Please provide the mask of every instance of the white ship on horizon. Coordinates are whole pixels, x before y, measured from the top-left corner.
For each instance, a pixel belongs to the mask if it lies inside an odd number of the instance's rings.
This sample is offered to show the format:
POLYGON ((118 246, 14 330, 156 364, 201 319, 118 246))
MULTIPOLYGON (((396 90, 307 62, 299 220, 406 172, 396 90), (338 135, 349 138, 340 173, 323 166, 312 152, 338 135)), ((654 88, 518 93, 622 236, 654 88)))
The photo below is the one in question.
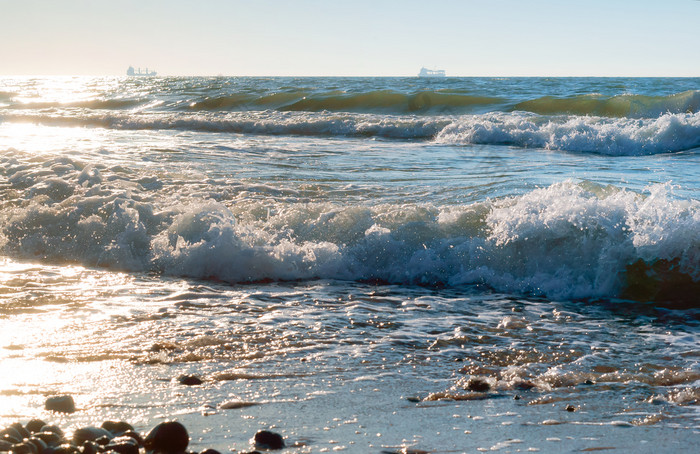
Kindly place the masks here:
POLYGON ((445 70, 431 70, 424 67, 422 67, 418 75, 418 77, 446 77, 446 75, 445 70))
POLYGON ((149 72, 147 67, 142 73, 141 68, 138 68, 138 70, 135 70, 133 66, 129 66, 127 73, 128 76, 155 76, 158 74, 154 71, 149 72))

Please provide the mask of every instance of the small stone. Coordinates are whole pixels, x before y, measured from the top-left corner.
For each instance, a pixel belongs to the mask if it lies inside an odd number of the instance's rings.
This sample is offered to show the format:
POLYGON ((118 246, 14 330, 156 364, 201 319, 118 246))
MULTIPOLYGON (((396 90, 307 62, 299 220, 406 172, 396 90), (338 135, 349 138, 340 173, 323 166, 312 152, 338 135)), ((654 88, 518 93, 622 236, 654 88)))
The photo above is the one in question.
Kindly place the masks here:
POLYGON ((419 397, 415 396, 408 396, 410 397, 406 397, 406 400, 410 402, 417 403, 418 403, 422 400, 419 397))
POLYGON ((113 438, 113 435, 108 431, 102 428, 91 426, 83 427, 75 430, 73 434, 73 443, 77 446, 81 446, 86 441, 94 441, 100 443, 97 441, 104 438, 101 437, 107 437, 107 443, 109 439, 113 438))
POLYGON ((105 451, 112 451, 116 452, 120 454, 139 454, 139 447, 138 442, 134 439, 130 437, 126 436, 121 436, 113 439, 105 446, 105 451))
POLYGON ((180 423, 176 421, 169 421, 158 424, 151 430, 144 441, 144 445, 147 451, 152 452, 166 454, 177 454, 184 453, 189 443, 189 436, 185 427, 180 423))
POLYGON ((22 442, 23 441, 19 439, 6 434, 0 438, 0 441, 13 445, 18 444, 22 442))
POLYGON ((22 424, 18 422, 12 424, 8 427, 10 427, 14 429, 20 434, 22 440, 23 439, 28 438, 31 436, 30 432, 26 430, 22 424))
POLYGON ((103 435, 93 440, 95 443, 101 446, 105 446, 110 443, 110 442, 113 437, 110 433, 109 437, 108 435, 103 435))
MULTIPOLYGON (((66 443, 61 445, 56 448, 53 449, 52 454, 75 454, 80 453, 80 450, 75 446, 66 443)), ((90 453, 86 453, 84 454, 88 454, 90 453)))
POLYGON ((127 422, 123 421, 104 421, 100 427, 110 432, 115 435, 119 435, 125 432, 130 431, 134 431, 133 426, 127 422))
POLYGON ((53 432, 47 431, 43 431, 39 432, 33 433, 33 437, 38 438, 44 441, 47 445, 52 446, 56 446, 60 445, 63 440, 63 438, 57 434, 53 432))
POLYGON ((64 437, 64 432, 58 426, 54 425, 46 425, 41 428, 41 432, 52 432, 60 436, 60 437, 64 437))
POLYGON ((35 445, 27 442, 15 444, 11 447, 10 453, 15 454, 38 454, 38 451, 35 445))
POLYGON ((206 449, 200 452, 199 454, 221 454, 220 452, 214 449, 208 448, 210 449, 206 449))
POLYGON ((255 447, 258 449, 266 449, 275 450, 284 448, 285 445, 282 436, 276 433, 269 431, 265 430, 261 430, 256 433, 254 437, 255 447))
POLYGON ((21 442, 23 438, 21 434, 13 427, 8 427, 0 432, 0 438, 13 444, 21 442))
POLYGON ((121 433, 121 436, 128 437, 129 437, 135 440, 140 447, 144 445, 144 440, 140 434, 132 430, 121 433))
POLYGON ((520 395, 515 395, 513 399, 516 400, 521 400, 522 398, 522 396, 520 395))
POLYGON ((61 396, 55 396, 47 398, 45 402, 45 410, 63 413, 74 413, 76 410, 74 401, 72 396, 68 395, 61 396))
POLYGON ((43 427, 47 424, 45 422, 39 419, 31 419, 25 426, 25 428, 28 432, 33 433, 41 432, 43 427))
POLYGON ((574 412, 576 411, 576 407, 570 404, 565 407, 566 411, 570 412, 574 412))
POLYGON ((30 438, 25 441, 32 444, 37 448, 37 453, 41 454, 42 453, 48 448, 48 446, 44 441, 39 438, 35 437, 30 438))
POLYGON ((471 391, 480 392, 485 392, 489 390, 491 386, 486 380, 480 378, 472 377, 467 381, 466 388, 471 391))
POLYGON ((82 446, 82 454, 97 454, 101 452, 104 448, 100 445, 95 442, 91 441, 85 441, 82 446))
POLYGON ((195 375, 182 375, 177 378, 177 381, 181 384, 189 386, 193 386, 200 385, 204 382, 202 379, 195 375))

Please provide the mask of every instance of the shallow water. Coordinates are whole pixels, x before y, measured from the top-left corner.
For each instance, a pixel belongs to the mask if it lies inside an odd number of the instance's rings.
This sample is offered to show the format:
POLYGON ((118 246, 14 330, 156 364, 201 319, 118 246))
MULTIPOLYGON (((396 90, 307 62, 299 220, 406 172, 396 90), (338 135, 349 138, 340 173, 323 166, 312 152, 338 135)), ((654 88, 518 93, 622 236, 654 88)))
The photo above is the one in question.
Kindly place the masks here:
POLYGON ((693 451, 700 439, 698 344, 700 271, 699 126, 697 79, 250 79, 21 78, 0 80, 0 424, 40 416, 71 428, 122 418, 144 431, 164 419, 179 418, 191 431, 193 449, 247 450, 254 431, 270 428, 284 435, 293 452, 395 452, 407 447, 436 453, 481 450, 556 452, 613 448, 623 452, 693 451), (42 409, 46 395, 72 393, 80 409, 73 415, 46 414, 42 409), (187 388, 175 380, 182 374, 199 374, 206 382, 187 388), (469 389, 477 379, 490 387, 485 393, 469 389))

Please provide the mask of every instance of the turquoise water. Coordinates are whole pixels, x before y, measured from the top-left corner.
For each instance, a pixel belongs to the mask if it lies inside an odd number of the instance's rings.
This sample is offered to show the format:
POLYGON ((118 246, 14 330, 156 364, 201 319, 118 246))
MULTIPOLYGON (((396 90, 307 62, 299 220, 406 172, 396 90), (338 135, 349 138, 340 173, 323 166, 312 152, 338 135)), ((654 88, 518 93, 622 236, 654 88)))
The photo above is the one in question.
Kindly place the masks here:
POLYGON ((483 449, 562 451, 605 447, 655 451, 670 437, 681 451, 698 443, 698 297, 700 286, 700 79, 490 78, 74 78, 7 78, 0 80, 0 342, 2 367, 22 371, 0 380, 0 419, 7 422, 39 415, 44 395, 70 391, 85 410, 63 421, 70 426, 101 419, 127 418, 144 429, 165 418, 179 418, 195 431, 193 444, 245 451, 255 429, 275 426, 301 452, 399 450, 403 448, 465 452, 483 449), (205 377, 203 387, 185 388, 170 380, 185 371, 205 377), (468 390, 469 378, 487 380, 492 391, 484 395, 468 390), (260 404, 232 410, 221 406, 231 400, 260 404))

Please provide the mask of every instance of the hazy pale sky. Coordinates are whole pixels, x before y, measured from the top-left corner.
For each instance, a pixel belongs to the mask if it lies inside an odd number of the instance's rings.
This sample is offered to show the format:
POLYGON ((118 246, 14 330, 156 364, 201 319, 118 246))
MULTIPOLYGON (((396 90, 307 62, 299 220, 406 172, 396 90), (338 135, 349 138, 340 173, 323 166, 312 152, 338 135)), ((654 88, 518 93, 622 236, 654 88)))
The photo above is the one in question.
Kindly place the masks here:
POLYGON ((129 65, 153 68, 163 75, 280 75, 415 76, 422 66, 446 70, 449 76, 505 75, 598 76, 700 76, 700 1, 694 0, 529 0, 354 0, 350 1, 314 0, 0 0, 0 75, 53 75, 58 74, 123 75, 129 65))

